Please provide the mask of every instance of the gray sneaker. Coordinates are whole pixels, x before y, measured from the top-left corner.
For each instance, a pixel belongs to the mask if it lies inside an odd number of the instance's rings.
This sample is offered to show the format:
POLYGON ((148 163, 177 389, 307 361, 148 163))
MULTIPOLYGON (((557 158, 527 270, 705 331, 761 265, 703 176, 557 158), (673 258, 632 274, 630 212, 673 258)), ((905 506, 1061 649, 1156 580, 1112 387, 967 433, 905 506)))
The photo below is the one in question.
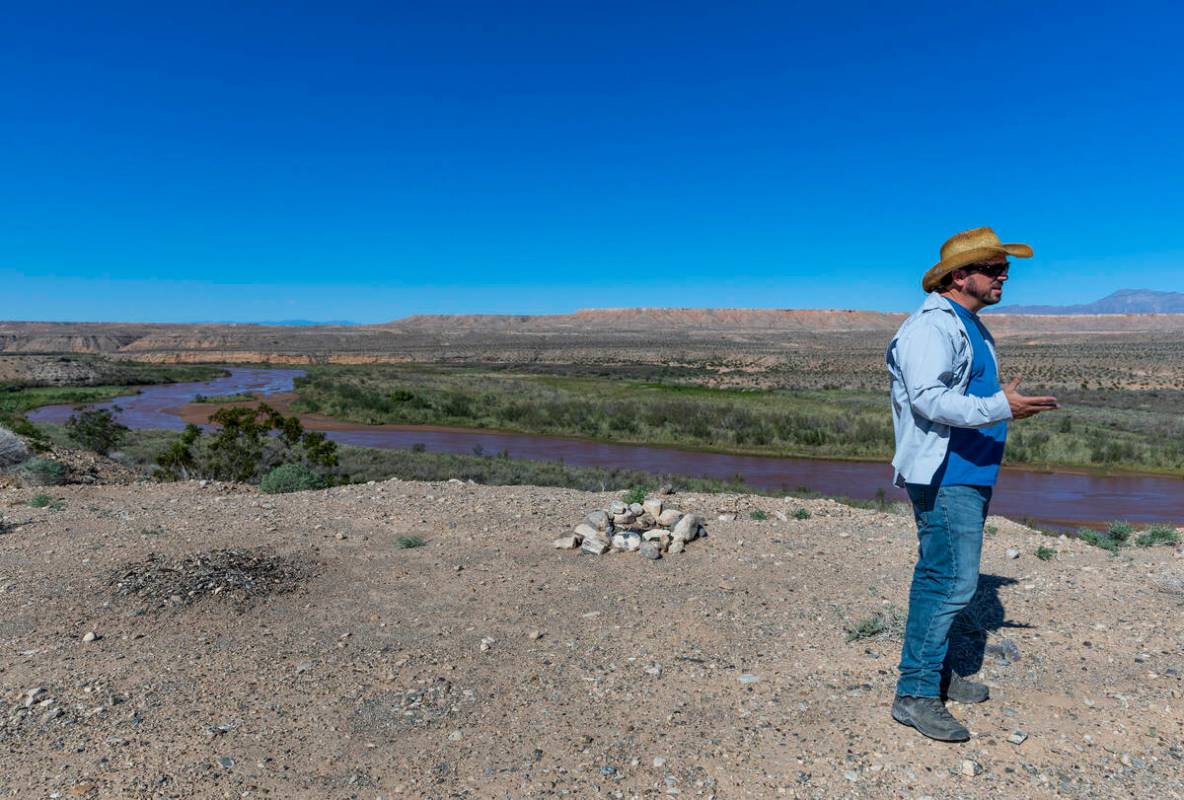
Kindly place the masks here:
POLYGON ((986 685, 966 679, 952 671, 948 678, 942 681, 942 698, 965 704, 981 703, 989 699, 989 689, 986 685))
POLYGON ((946 742, 964 742, 970 738, 969 731, 951 715, 939 698, 898 695, 895 699, 891 711, 892 718, 902 724, 913 727, 928 738, 946 742))

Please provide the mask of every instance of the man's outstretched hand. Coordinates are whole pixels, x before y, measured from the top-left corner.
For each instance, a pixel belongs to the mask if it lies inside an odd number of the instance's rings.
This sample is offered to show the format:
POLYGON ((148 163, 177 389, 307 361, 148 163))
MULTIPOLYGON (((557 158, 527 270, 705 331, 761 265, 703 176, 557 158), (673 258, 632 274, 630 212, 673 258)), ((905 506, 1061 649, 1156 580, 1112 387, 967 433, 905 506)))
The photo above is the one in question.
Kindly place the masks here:
POLYGON ((1025 396, 1018 391, 1018 386, 1021 380, 1021 376, 1016 376, 1002 388, 1008 401, 1014 419, 1021 419, 1032 416, 1043 411, 1054 410, 1059 408, 1056 398, 1051 396, 1025 396))

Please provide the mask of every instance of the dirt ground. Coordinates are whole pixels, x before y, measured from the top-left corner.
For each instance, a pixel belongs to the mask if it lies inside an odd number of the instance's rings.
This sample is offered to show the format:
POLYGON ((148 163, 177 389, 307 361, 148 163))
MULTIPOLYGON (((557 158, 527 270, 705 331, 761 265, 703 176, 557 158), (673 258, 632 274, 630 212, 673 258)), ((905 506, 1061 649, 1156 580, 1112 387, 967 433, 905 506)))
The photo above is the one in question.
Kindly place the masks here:
POLYGON ((677 493, 666 505, 706 515, 709 536, 655 562, 630 552, 594 556, 553 549, 550 541, 617 496, 556 489, 392 482, 267 497, 250 488, 199 483, 0 488, 6 530, 0 536, 0 798, 375 798, 1181 797, 1184 561, 1171 548, 1131 549, 1118 556, 992 518, 979 596, 961 654, 992 688, 989 703, 952 708, 975 734, 964 746, 933 743, 888 718, 899 645, 889 637, 847 641, 846 626, 905 603, 916 538, 911 517, 815 501, 677 493), (35 509, 27 501, 44 490, 62 503, 35 509), (1033 556, 1040 544, 1058 551, 1048 562, 1033 556), (422 547, 400 548, 406 536, 420 536, 422 547), (1029 736, 1021 745, 1007 740, 1018 729, 1029 736))

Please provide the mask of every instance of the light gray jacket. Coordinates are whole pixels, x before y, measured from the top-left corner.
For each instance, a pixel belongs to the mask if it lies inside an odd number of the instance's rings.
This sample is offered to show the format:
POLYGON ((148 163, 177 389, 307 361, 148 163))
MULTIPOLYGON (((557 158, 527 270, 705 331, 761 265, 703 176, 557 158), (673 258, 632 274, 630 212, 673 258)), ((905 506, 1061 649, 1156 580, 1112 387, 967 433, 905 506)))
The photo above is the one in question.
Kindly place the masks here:
MULTIPOLYGON (((891 395, 896 448, 893 462, 895 485, 902 486, 906 483, 929 484, 946 457, 951 427, 976 428, 988 426, 1013 417, 1003 390, 989 397, 973 397, 965 394, 970 379, 972 347, 964 325, 948 299, 935 292, 929 294, 920 308, 905 320, 887 349, 886 361, 891 377, 891 395)), ((989 335, 984 338, 994 360, 995 354, 993 339, 989 335)))

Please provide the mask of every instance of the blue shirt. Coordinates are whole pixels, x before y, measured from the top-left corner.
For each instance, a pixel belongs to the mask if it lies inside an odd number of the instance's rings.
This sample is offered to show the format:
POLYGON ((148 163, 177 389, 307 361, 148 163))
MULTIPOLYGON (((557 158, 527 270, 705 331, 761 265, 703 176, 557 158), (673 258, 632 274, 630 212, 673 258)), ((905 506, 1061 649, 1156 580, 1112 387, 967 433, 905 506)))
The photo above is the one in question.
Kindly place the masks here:
MULTIPOLYGON (((1003 455, 1008 427, 1006 420, 989 426, 976 428, 953 427, 950 432, 950 439, 945 462, 935 475, 933 483, 937 485, 957 485, 994 486, 1003 455)), ((964 325, 972 347, 972 360, 966 396, 991 397, 1002 390, 998 378, 998 368, 987 342, 992 337, 977 315, 952 300, 951 305, 964 325)))

